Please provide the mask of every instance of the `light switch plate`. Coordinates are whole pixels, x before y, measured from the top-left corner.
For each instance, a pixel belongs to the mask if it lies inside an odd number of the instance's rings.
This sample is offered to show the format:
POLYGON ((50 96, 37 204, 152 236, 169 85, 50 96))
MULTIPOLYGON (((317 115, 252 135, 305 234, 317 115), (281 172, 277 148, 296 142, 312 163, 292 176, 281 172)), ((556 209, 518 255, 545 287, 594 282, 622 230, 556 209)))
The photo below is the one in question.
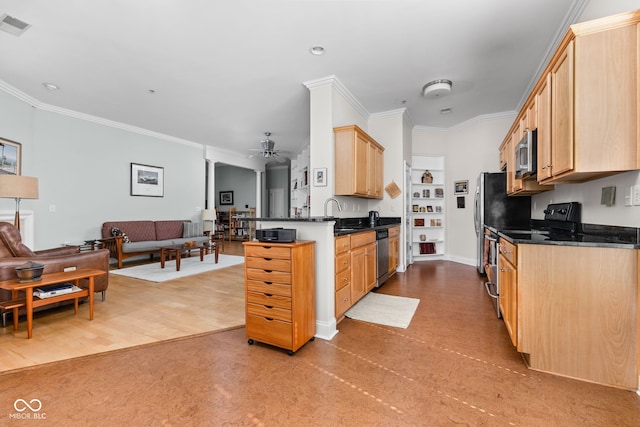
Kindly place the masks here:
POLYGON ((636 206, 640 206, 640 185, 637 185, 632 187, 632 191, 633 205, 636 206))

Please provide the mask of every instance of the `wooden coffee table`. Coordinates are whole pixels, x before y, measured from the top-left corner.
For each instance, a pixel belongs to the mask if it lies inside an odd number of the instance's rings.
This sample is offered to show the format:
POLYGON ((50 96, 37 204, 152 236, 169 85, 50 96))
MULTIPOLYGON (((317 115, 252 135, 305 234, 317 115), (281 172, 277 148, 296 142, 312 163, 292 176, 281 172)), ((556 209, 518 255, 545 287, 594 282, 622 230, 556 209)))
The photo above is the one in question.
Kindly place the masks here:
POLYGON ((174 245, 162 247, 160 254, 160 260, 161 268, 165 268, 165 261, 170 260, 175 257, 176 263, 176 271, 180 271, 180 261, 183 254, 186 253, 190 256, 192 250, 199 250, 200 258, 201 263, 204 259, 204 255, 213 252, 214 254, 215 263, 218 264, 219 252, 219 247, 215 242, 210 245, 208 244, 196 246, 174 245))
POLYGON ((33 308, 54 303, 74 299, 74 310, 76 315, 78 311, 78 300, 82 297, 89 297, 89 320, 93 320, 94 314, 94 278, 108 272, 102 270, 86 268, 68 272, 61 272, 46 274, 42 275, 41 280, 32 282, 20 283, 18 279, 9 280, 0 282, 0 288, 12 291, 12 301, 8 301, 13 312, 14 330, 18 330, 18 319, 19 309, 24 306, 26 310, 27 320, 27 329, 28 339, 32 338, 33 316, 33 308), (43 299, 37 298, 34 299, 33 292, 34 288, 60 283, 71 282, 78 287, 80 279, 88 279, 89 285, 88 289, 43 299), (25 298, 21 299, 18 295, 19 291, 25 291, 25 298))

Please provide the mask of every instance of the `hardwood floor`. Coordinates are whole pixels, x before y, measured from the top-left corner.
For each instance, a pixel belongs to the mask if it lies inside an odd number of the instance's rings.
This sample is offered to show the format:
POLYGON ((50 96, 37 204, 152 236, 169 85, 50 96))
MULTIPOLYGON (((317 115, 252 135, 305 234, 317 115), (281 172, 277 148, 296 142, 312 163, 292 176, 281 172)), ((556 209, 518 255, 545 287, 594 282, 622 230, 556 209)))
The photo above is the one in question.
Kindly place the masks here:
MULTIPOLYGON (((72 305, 39 313, 34 316, 33 339, 27 340, 26 322, 22 316, 18 331, 14 331, 11 322, 0 332, 0 372, 131 347, 219 330, 244 326, 244 299, 243 264, 194 276, 158 283, 110 274, 106 302, 96 296, 94 321, 88 322, 88 304, 81 304, 77 317, 73 313, 72 305)), ((225 242, 224 253, 230 255, 243 255, 242 242, 225 242)), ((137 264, 132 262, 125 265, 137 264)))
POLYGON ((502 322, 495 315, 475 268, 447 261, 415 263, 404 274, 397 274, 376 292, 419 298, 421 302, 408 329, 399 329, 345 319, 338 324, 340 332, 331 342, 316 338, 290 357, 285 351, 261 344, 248 345, 242 328, 159 343, 51 364, 0 375, 0 417, 10 417, 17 399, 39 399, 48 424, 71 426, 115 425, 148 426, 451 426, 640 426, 640 399, 635 393, 527 370, 518 353, 514 351, 502 322))

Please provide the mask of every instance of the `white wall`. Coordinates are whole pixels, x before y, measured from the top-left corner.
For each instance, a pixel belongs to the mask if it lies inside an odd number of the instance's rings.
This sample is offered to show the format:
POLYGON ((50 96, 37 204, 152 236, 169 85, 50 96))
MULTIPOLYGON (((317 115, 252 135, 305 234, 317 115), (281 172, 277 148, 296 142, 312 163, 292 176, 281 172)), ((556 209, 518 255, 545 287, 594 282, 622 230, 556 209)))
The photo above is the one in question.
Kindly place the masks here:
POLYGON ((445 232, 447 259, 474 265, 476 257, 475 235, 473 215, 473 199, 476 187, 476 179, 481 172, 499 172, 499 161, 498 148, 515 118, 515 112, 503 115, 485 116, 476 118, 455 127, 446 130, 422 127, 415 127, 413 131, 413 155, 440 155, 445 157, 445 232), (454 181, 469 180, 469 194, 465 196, 465 209, 458 209, 453 187, 454 181))
POLYGON ((216 164, 215 169, 215 181, 216 185, 215 192, 215 207, 222 211, 227 211, 231 208, 235 208, 240 211, 247 210, 249 207, 256 208, 256 174, 254 170, 227 165, 216 164), (221 191, 233 191, 233 205, 220 205, 220 197, 219 195, 221 191))
MULTIPOLYGON (((147 135, 40 109, 0 90, 0 136, 22 143, 22 175, 39 177, 39 200, 22 200, 21 209, 35 211, 35 250, 60 246, 63 242, 99 238, 102 223, 111 220, 164 219, 200 219, 196 208, 204 208, 204 154, 202 146, 181 144, 164 140, 147 135), (130 195, 130 162, 163 167, 165 176, 164 197, 135 197, 130 195)), ((14 199, 0 199, 0 209, 15 209, 14 199)))

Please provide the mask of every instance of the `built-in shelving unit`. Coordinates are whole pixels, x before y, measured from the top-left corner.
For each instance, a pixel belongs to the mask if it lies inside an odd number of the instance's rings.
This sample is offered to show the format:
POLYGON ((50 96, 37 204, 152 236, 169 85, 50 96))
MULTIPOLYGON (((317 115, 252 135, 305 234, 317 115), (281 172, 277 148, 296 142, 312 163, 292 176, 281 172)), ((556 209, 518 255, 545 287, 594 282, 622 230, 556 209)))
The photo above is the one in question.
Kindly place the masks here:
POLYGON ((231 207, 229 211, 219 211, 220 220, 220 224, 224 233, 225 239, 229 241, 234 240, 252 240, 255 235, 255 223, 247 220, 249 218, 255 218, 255 208, 250 208, 246 211, 239 211, 231 207))
POLYGON ((412 245, 411 243, 412 259, 418 261, 440 258, 445 254, 445 200, 444 196, 445 180, 444 157, 440 156, 413 156, 411 174, 411 206, 407 207, 411 216, 410 220, 412 245))

